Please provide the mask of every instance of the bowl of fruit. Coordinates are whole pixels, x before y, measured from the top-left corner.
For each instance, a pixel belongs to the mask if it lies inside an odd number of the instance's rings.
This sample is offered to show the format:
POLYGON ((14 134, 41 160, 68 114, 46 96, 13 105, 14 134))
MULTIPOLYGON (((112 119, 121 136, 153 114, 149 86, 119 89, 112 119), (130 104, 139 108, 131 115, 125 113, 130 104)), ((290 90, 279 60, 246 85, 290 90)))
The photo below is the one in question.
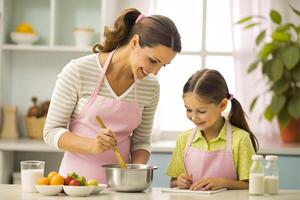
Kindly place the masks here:
POLYGON ((10 35, 12 41, 17 44, 24 45, 31 45, 38 41, 39 36, 33 29, 31 25, 27 23, 22 23, 18 25, 15 31, 16 32, 11 32, 10 35))
POLYGON ((35 186, 38 192, 42 194, 47 196, 51 196, 58 195, 62 191, 64 183, 64 177, 58 174, 57 172, 53 171, 49 173, 47 177, 42 177, 38 178, 35 186))
POLYGON ((63 189, 67 195, 75 197, 79 197, 97 194, 103 190, 106 186, 105 184, 99 184, 99 182, 95 179, 86 180, 86 178, 75 173, 76 172, 70 172, 72 173, 68 173, 67 178, 66 176, 63 188, 63 189))
POLYGON ((91 194, 95 195, 102 191, 103 189, 107 187, 105 184, 99 184, 99 182, 95 179, 86 180, 86 178, 77 174, 74 172, 68 173, 66 177, 64 177, 56 172, 57 171, 52 171, 46 176, 48 177, 41 177, 37 179, 36 184, 35 186, 38 192, 46 196, 50 196, 59 195, 63 190, 67 195, 75 197, 87 196, 91 194))

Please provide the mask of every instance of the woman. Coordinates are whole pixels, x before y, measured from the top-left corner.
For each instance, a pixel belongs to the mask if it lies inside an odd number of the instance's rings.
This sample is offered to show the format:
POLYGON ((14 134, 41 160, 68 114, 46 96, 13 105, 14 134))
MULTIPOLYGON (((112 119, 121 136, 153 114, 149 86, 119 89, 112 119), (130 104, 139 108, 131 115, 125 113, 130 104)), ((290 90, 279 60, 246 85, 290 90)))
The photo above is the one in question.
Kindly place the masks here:
POLYGON ((102 183, 106 183, 104 172, 101 166, 118 162, 111 149, 117 146, 126 163, 147 163, 150 153, 150 145, 152 124, 159 97, 159 85, 157 80, 153 75, 157 74, 162 67, 170 63, 177 53, 181 51, 181 43, 180 36, 174 23, 168 18, 160 15, 144 16, 136 9, 125 9, 116 20, 113 27, 105 29, 105 40, 103 45, 98 44, 94 48, 94 54, 73 60, 66 65, 58 77, 53 94, 44 130, 44 139, 47 143, 65 151, 59 173, 64 176, 73 171, 89 179, 94 178, 102 183), (100 128, 96 120, 97 115, 101 117, 107 128, 100 128))

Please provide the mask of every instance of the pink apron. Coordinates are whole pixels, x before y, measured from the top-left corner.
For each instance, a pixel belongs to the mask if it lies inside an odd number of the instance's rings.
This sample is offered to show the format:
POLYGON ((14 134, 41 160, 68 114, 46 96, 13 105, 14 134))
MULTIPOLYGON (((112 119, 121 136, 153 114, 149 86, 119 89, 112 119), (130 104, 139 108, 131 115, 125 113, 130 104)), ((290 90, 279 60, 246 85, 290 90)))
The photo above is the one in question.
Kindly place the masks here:
POLYGON ((198 129, 193 130, 193 132, 189 138, 185 151, 184 156, 184 163, 188 174, 192 176, 194 183, 202 179, 211 178, 224 178, 233 180, 237 180, 237 176, 233 158, 231 144, 231 124, 226 120, 227 127, 226 138, 226 150, 208 151, 204 151, 198 148, 191 147, 192 142, 195 135, 198 129))
MULTIPOLYGON (((70 126, 69 128, 71 132, 82 137, 95 138, 96 135, 100 128, 96 120, 96 115, 100 116, 107 127, 109 129, 117 135, 117 146, 126 163, 129 163, 130 156, 131 134, 133 130, 137 128, 141 121, 141 114, 142 112, 138 106, 136 94, 136 85, 134 85, 135 95, 135 103, 127 102, 98 95, 98 92, 105 76, 106 71, 112 58, 114 51, 112 51, 108 56, 103 67, 103 70, 100 76, 95 89, 91 97, 78 116, 70 122, 70 126)), ((96 179, 102 183, 106 183, 105 174, 104 169, 100 166, 107 164, 116 164, 118 162, 112 150, 110 150, 97 154, 89 154, 65 152, 60 168, 59 173, 65 177, 69 172, 75 172, 80 175, 84 176, 88 179, 96 179)))

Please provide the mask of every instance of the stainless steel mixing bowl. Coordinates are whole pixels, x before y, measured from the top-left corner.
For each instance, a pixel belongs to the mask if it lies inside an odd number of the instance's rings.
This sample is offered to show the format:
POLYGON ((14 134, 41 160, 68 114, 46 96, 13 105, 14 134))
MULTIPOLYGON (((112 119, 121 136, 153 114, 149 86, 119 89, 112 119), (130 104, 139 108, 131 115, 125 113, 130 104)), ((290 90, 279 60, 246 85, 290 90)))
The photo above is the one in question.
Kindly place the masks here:
POLYGON ((126 192, 140 192, 145 190, 151 185, 153 178, 153 170, 157 169, 157 166, 140 164, 127 164, 127 168, 122 168, 117 164, 111 164, 107 165, 102 165, 105 169, 107 185, 108 184, 112 190, 126 192))

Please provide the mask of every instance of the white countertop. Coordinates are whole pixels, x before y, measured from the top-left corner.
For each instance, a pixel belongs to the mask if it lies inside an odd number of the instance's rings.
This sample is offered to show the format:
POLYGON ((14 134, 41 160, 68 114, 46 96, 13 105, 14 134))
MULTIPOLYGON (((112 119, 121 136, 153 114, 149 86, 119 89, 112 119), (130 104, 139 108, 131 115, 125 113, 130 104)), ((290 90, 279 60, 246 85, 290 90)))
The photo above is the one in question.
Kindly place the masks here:
POLYGON ((54 200, 58 199, 70 200, 87 199, 110 200, 182 200, 186 199, 193 200, 207 199, 212 200, 299 200, 300 190, 281 190, 278 195, 268 196, 252 196, 248 194, 248 190, 230 190, 214 194, 209 195, 205 194, 195 194, 173 193, 161 192, 161 188, 157 188, 155 187, 145 192, 137 193, 126 193, 114 192, 108 189, 106 189, 98 194, 86 197, 70 197, 63 194, 59 196, 44 196, 38 193, 22 193, 20 185, 6 185, 2 184, 4 185, 0 185, 0 199, 11 200, 54 200))
MULTIPOLYGON (((22 151, 45 152, 60 152, 56 149, 46 144, 42 140, 20 139, 14 140, 0 139, 0 150, 7 151, 22 151)), ((283 143, 277 136, 272 138, 267 138, 259 139, 260 148, 258 154, 262 154, 289 155, 300 156, 300 143, 283 143)), ((172 153, 175 146, 175 140, 162 140, 160 141, 156 141, 151 144, 153 153, 172 153)))

